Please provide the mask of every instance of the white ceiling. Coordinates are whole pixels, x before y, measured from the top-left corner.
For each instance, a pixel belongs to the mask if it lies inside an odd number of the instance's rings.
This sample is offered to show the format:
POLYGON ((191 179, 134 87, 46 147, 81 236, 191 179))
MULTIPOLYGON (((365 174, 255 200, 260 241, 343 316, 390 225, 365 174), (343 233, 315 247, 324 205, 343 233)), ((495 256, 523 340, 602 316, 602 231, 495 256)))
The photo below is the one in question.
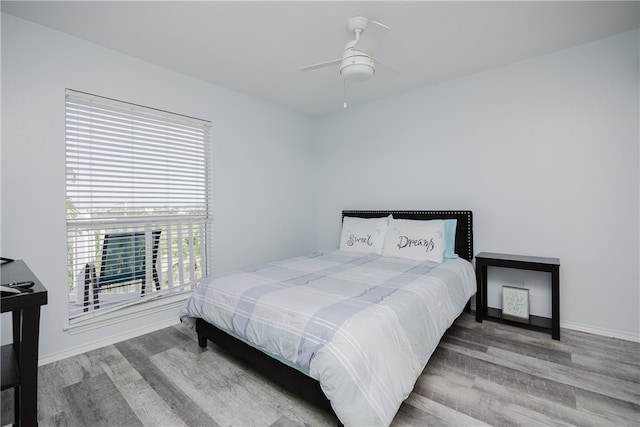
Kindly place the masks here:
POLYGON ((2 11, 139 58, 315 117, 338 111, 343 104, 343 84, 337 67, 307 72, 298 71, 298 67, 340 57, 344 46, 353 36, 345 26, 350 16, 362 15, 390 26, 391 31, 375 55, 400 72, 397 78, 388 81, 377 76, 368 82, 348 84, 347 91, 349 105, 354 106, 536 56, 556 51, 635 29, 640 27, 640 1, 492 2, 373 1, 369 2, 339 1, 256 1, 156 1, 2 1, 2 11))

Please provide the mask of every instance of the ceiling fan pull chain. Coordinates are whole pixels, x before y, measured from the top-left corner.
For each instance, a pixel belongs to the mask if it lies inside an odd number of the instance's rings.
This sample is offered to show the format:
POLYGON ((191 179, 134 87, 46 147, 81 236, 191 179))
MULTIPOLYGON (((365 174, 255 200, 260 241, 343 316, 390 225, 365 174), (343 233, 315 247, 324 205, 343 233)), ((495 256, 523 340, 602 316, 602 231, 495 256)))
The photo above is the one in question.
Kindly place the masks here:
POLYGON ((343 80, 344 94, 344 99, 343 108, 346 109, 347 107, 347 94, 346 89, 347 83, 346 79, 343 80))

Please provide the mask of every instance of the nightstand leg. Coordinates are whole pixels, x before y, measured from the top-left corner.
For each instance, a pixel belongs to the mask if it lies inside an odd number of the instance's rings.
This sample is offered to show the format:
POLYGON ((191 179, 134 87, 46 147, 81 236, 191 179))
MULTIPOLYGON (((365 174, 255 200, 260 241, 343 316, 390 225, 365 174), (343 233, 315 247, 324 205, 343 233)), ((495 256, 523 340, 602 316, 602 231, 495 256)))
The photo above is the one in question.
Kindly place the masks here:
POLYGON ((556 340, 560 340, 560 322, 559 315, 560 307, 559 284, 559 266, 552 269, 552 338, 556 340))
POLYGON ((476 261, 476 280, 477 284, 476 303, 476 321, 481 323, 483 320, 485 307, 484 298, 484 289, 487 278, 486 267, 476 261))

